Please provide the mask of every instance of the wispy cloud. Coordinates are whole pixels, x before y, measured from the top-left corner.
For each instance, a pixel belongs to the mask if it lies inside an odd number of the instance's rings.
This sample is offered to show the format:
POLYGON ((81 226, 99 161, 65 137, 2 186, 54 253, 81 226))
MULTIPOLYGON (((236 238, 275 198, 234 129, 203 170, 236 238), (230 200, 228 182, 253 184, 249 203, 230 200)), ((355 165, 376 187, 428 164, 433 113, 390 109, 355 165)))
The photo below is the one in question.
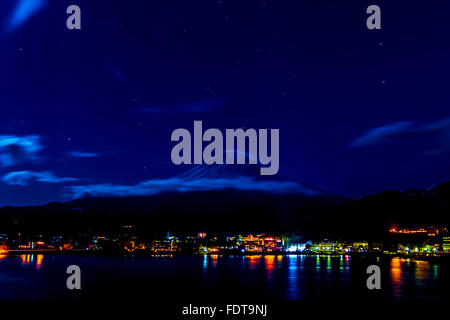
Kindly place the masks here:
POLYGON ((7 32, 11 32, 23 25, 27 20, 40 10, 47 4, 47 0, 17 0, 17 3, 7 23, 6 30, 7 32))
POLYGON ((403 121, 405 122, 397 122, 386 125, 382 127, 378 127, 370 130, 361 136, 355 139, 351 142, 350 147, 360 147, 379 144, 389 141, 413 131, 415 127, 413 122, 403 121))
POLYGON ((108 58, 106 58, 105 61, 106 61, 106 65, 109 70, 114 76, 116 79, 123 83, 126 83, 127 81, 127 80, 123 72, 108 58))
POLYGON ((114 196, 124 197, 125 196, 145 196, 174 191, 181 192, 204 191, 224 190, 231 189, 253 191, 264 191, 270 193, 277 193, 281 194, 296 193, 312 196, 318 195, 321 192, 310 189, 295 182, 283 181, 263 181, 250 177, 242 177, 211 179, 198 179, 188 180, 180 178, 159 179, 149 180, 133 185, 97 184, 78 186, 70 186, 66 187, 69 196, 73 198, 79 198, 87 196, 95 196, 99 197, 114 196))
POLYGON ((434 135, 435 139, 436 145, 426 152, 429 154, 436 154, 450 151, 450 118, 445 118, 445 119, 429 123, 417 123, 409 121, 395 122, 384 126, 371 129, 361 136, 352 141, 348 147, 355 148, 394 142, 404 137, 422 137, 428 135, 434 135))
POLYGON ((137 110, 144 113, 193 113, 208 112, 216 110, 223 106, 223 100, 219 99, 211 99, 207 100, 203 100, 191 103, 184 104, 180 105, 162 107, 164 106, 152 106, 140 108, 137 110))
POLYGON ((66 154, 72 157, 81 158, 91 158, 101 156, 97 153, 88 152, 80 151, 70 151, 66 154))
POLYGON ((2 181, 8 185, 23 186, 27 186, 30 181, 35 181, 47 183, 56 183, 71 182, 76 181, 79 179, 68 177, 59 177, 48 171, 41 172, 27 171, 18 171, 12 172, 7 174, 3 176, 2 181))
POLYGON ((5 167, 12 166, 22 162, 35 160, 39 158, 38 153, 43 147, 40 141, 40 136, 34 135, 24 136, 4 135, 0 135, 0 166, 5 167))

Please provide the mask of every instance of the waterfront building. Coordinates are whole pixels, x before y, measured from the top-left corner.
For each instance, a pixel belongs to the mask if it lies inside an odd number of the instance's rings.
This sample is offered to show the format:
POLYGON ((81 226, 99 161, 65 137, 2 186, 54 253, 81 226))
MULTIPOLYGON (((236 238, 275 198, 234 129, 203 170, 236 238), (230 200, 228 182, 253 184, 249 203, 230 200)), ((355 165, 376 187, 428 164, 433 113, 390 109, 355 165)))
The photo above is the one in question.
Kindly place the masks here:
POLYGON ((262 234, 256 235, 250 234, 243 237, 242 240, 245 252, 275 252, 282 251, 283 243, 281 237, 271 236, 262 234))
POLYGON ((207 234, 203 232, 199 232, 198 234, 198 238, 201 239, 202 239, 206 238, 207 234))
POLYGON ((339 242, 335 241, 329 241, 325 239, 325 240, 314 244, 312 248, 314 249, 312 250, 318 252, 327 253, 342 252, 344 248, 343 244, 339 242))
POLYGON ((442 243, 443 251, 446 253, 450 253, 450 236, 444 236, 443 239, 443 245, 442 243))
POLYGON ((0 255, 5 254, 7 253, 9 249, 7 245, 0 245, 0 255))
POLYGON ((352 243, 352 247, 355 252, 367 252, 369 247, 368 242, 364 241, 357 241, 352 243))

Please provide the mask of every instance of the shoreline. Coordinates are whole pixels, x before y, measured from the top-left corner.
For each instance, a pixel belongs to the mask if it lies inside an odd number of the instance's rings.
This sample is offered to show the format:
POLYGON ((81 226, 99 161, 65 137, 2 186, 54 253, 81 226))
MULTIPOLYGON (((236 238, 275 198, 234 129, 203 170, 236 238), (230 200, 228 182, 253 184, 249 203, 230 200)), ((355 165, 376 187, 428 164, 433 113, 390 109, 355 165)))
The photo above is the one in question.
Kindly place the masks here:
POLYGON ((308 256, 331 257, 341 257, 346 256, 352 258, 394 258, 429 261, 444 260, 450 259, 450 254, 432 255, 406 255, 396 254, 374 253, 337 253, 315 252, 290 253, 288 252, 253 252, 221 253, 191 253, 169 252, 160 253, 156 252, 108 252, 100 251, 70 250, 64 251, 58 250, 25 250, 23 251, 5 252, 0 255, 7 256, 34 255, 32 254, 77 256, 81 255, 105 257, 115 257, 119 258, 124 257, 153 257, 196 256, 221 257, 227 257, 270 256, 308 256))

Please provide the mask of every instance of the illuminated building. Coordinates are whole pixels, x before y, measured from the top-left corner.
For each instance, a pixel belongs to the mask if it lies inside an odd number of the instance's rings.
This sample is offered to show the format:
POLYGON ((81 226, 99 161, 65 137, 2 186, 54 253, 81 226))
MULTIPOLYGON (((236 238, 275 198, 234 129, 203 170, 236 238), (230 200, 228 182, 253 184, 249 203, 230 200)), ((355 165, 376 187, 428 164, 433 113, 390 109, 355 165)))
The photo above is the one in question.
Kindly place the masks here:
POLYGON ((19 249, 23 250, 27 250, 32 249, 32 244, 28 242, 28 243, 25 244, 21 244, 17 246, 19 249))
POLYGON ((33 249, 44 248, 46 248, 46 246, 45 242, 41 241, 39 241, 32 243, 32 245, 33 249))
POLYGON ((147 246, 143 243, 139 243, 136 247, 136 249, 141 250, 146 250, 147 248, 147 246))
POLYGON ((133 240, 129 241, 127 241, 124 246, 124 249, 131 252, 135 250, 135 241, 133 240))
POLYGON ((397 225, 395 225, 389 228, 389 232, 393 234, 410 234, 414 235, 416 234, 421 235, 419 234, 430 236, 436 236, 440 234, 447 233, 448 231, 449 230, 445 227, 439 226, 438 227, 434 226, 422 226, 414 228, 401 228, 397 225))
POLYGON ((294 244, 295 243, 291 244, 287 247, 286 252, 294 253, 297 252, 302 252, 306 250, 308 243, 298 243, 294 244))
POLYGON ((265 250, 265 251, 270 252, 276 251, 280 251, 282 247, 282 239, 278 237, 275 237, 271 236, 269 237, 264 237, 263 240, 263 246, 265 250))
POLYGON ((326 240, 321 242, 313 244, 313 251, 322 252, 326 252, 330 253, 335 252, 342 252, 343 248, 343 244, 338 242, 326 241, 326 240))
POLYGON ((446 236, 444 238, 443 236, 443 241, 442 248, 443 246, 443 251, 447 253, 450 253, 450 236, 446 236))
POLYGON ((180 251, 180 248, 176 240, 156 240, 152 242, 150 246, 150 250, 156 253, 165 252, 165 253, 174 252, 180 251))
POLYGON ((282 250, 282 241, 281 237, 270 236, 266 236, 262 234, 255 236, 251 234, 242 238, 243 245, 246 252, 273 252, 282 250))
POLYGON ((395 233, 410 234, 425 234, 429 232, 424 228, 411 229, 405 228, 401 229, 394 227, 393 227, 389 229, 390 234, 391 233, 395 233))
POLYGON ((68 242, 70 243, 67 243, 63 244, 63 250, 72 250, 73 248, 72 243, 68 242))
POLYGON ((8 252, 8 246, 4 245, 0 245, 0 255, 5 254, 8 252))
POLYGON ((352 243, 352 247, 355 252, 367 252, 368 250, 368 242, 362 241, 358 241, 360 242, 354 242, 352 243))

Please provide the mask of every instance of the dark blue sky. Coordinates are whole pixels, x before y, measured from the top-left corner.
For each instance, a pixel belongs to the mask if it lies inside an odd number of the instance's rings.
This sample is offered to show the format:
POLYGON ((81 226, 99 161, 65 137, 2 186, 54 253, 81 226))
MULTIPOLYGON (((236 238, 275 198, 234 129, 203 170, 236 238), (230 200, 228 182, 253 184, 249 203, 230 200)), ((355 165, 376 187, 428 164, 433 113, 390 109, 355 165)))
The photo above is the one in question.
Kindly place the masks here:
POLYGON ((180 127, 192 130, 194 120, 202 120, 204 128, 280 128, 280 162, 279 179, 307 184, 332 192, 354 197, 387 189, 423 188, 450 180, 450 59, 448 5, 443 1, 282 1, 240 1, 98 0, 94 1, 2 0, 0 6, 0 107, 0 205, 25 205, 67 200, 79 194, 80 190, 103 190, 102 194, 138 194, 147 188, 168 190, 178 182, 172 179, 192 167, 173 165, 169 155, 174 144, 170 140, 171 131, 180 127), (82 30, 72 32, 66 28, 66 6, 77 3, 82 9, 82 30), (382 11, 382 30, 367 30, 365 9, 371 4, 378 4, 382 11))

